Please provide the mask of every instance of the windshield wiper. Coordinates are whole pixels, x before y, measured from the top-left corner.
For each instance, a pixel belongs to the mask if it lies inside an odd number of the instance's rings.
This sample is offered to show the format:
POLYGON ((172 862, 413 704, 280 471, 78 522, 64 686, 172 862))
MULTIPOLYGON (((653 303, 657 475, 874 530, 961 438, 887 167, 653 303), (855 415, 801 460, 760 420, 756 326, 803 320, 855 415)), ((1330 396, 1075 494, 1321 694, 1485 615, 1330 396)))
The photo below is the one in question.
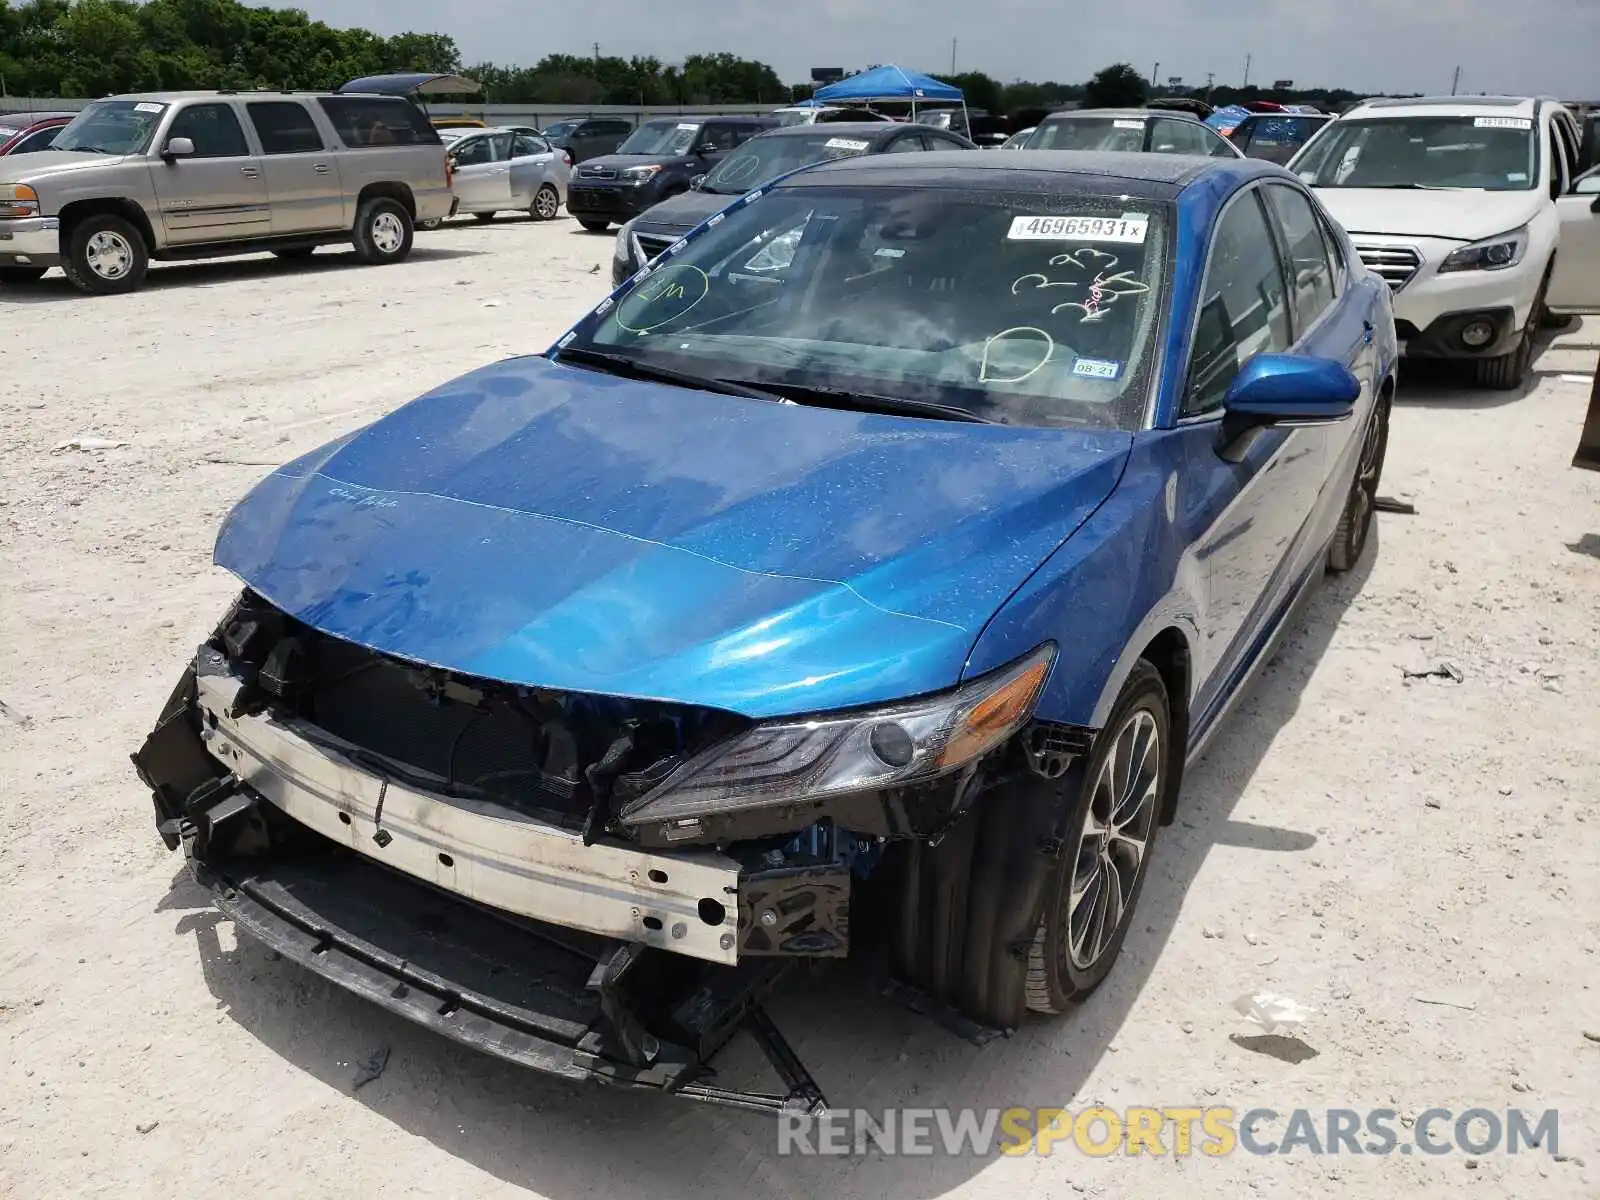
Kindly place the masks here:
POLYGON ((1461 190, 1449 185, 1436 185, 1411 182, 1399 182, 1394 183, 1359 185, 1358 186, 1386 190, 1461 190))
POLYGON ((557 361, 569 361, 620 375, 657 381, 710 392, 778 403, 785 403, 782 396, 738 382, 661 367, 624 355, 582 348, 559 348, 555 356, 557 361))
POLYGON ((811 385, 767 383, 767 387, 800 403, 812 402, 820 406, 885 412, 972 423, 997 423, 992 419, 960 406, 922 400, 863 392, 858 390, 811 385))

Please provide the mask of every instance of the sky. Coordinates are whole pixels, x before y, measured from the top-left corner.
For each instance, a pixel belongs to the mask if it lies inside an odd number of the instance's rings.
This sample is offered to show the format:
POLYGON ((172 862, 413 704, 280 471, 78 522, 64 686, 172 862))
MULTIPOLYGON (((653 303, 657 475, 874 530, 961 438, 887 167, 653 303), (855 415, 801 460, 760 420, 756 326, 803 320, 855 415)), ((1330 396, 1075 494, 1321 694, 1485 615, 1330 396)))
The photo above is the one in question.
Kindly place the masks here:
POLYGON ((529 66, 548 53, 592 54, 595 42, 605 55, 651 55, 670 63, 696 52, 726 51, 770 63, 787 83, 808 79, 811 67, 858 67, 889 62, 926 71, 949 71, 954 38, 956 70, 981 70, 1001 80, 1080 81, 1111 62, 1128 61, 1147 77, 1159 61, 1161 78, 1180 75, 1187 85, 1245 82, 1246 54, 1251 56, 1249 80, 1260 85, 1291 78, 1300 87, 1341 86, 1369 92, 1448 92, 1458 65, 1462 91, 1554 94, 1571 99, 1600 99, 1600 0, 1217 0, 1159 0, 1090 4, 1045 0, 877 0, 587 0, 579 4, 532 5, 525 0, 268 0, 276 7, 296 7, 333 25, 366 27, 379 33, 436 32, 453 35, 466 62, 529 66))

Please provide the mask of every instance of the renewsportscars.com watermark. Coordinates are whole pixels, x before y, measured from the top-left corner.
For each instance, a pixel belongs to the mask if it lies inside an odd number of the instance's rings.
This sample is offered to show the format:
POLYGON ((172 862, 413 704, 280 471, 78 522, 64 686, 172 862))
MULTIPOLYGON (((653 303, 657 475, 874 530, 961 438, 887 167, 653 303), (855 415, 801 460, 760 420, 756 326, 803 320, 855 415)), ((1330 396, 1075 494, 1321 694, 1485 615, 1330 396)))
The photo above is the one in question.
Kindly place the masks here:
POLYGON ((841 1109, 818 1115, 782 1111, 778 1116, 779 1155, 863 1155, 870 1152, 906 1156, 1050 1155, 1060 1150, 1095 1157, 1124 1155, 1221 1157, 1241 1151, 1257 1155, 1413 1155, 1559 1153, 1559 1111, 1551 1109, 1535 1115, 1520 1109, 1427 1109, 1412 1120, 1391 1109, 1296 1109, 1286 1112, 1262 1108, 1240 1111, 1226 1107, 1018 1108, 1001 1109, 900 1108, 877 1111, 841 1109))

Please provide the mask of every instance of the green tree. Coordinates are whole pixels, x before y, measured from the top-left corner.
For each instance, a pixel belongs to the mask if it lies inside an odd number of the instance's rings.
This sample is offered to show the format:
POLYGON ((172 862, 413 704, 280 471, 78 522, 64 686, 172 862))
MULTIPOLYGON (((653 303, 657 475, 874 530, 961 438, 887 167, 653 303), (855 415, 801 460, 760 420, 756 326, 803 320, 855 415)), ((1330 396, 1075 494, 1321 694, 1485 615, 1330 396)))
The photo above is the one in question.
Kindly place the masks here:
POLYGON ((1102 69, 1091 78, 1084 88, 1082 103, 1085 108, 1138 107, 1146 101, 1147 89, 1146 79, 1129 63, 1117 63, 1102 69))

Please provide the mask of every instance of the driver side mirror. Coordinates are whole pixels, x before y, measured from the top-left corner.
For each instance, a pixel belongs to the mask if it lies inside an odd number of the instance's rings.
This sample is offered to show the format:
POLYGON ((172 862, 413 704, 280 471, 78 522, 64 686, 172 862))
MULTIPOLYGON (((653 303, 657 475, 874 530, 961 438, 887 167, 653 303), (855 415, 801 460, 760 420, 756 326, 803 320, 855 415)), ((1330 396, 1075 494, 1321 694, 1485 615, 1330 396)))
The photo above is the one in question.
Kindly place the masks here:
POLYGON ((1239 461, 1256 432, 1269 428, 1292 428, 1331 425, 1351 418, 1362 389, 1359 381, 1342 363, 1332 359, 1265 353, 1252 357, 1238 373, 1225 396, 1219 452, 1229 461, 1239 461))
POLYGON ((707 176, 705 172, 696 175, 690 180, 689 185, 690 190, 699 191, 702 187, 707 176))
POLYGON ((192 139, 182 136, 170 138, 167 142, 161 156, 169 162, 181 158, 193 156, 195 152, 195 147, 192 139))

